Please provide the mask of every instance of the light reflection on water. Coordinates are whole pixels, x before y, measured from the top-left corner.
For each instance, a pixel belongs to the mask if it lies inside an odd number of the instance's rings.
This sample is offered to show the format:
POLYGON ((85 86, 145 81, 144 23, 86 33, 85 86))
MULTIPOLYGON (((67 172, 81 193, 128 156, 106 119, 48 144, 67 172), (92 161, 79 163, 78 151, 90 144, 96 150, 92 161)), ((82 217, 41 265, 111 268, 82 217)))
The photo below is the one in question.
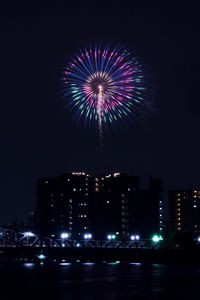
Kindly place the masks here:
POLYGON ((103 300, 122 299, 167 299, 174 298, 178 299, 195 298, 198 293, 198 289, 200 277, 200 269, 196 267, 166 266, 158 264, 124 263, 117 262, 111 263, 106 263, 102 264, 86 262, 76 263, 63 262, 59 263, 45 263, 41 265, 37 263, 21 263, 0 264, 0 285, 5 288, 1 290, 1 300, 20 299, 32 299, 36 300, 45 299, 63 300, 80 299, 99 299, 103 300))
POLYGON ((67 266, 71 265, 71 263, 67 263, 63 262, 63 263, 58 264, 62 266, 67 266))
POLYGON ((33 263, 24 263, 24 267, 29 268, 31 268, 35 266, 35 264, 33 263))
POLYGON ((132 265, 141 266, 141 263, 129 263, 132 265))

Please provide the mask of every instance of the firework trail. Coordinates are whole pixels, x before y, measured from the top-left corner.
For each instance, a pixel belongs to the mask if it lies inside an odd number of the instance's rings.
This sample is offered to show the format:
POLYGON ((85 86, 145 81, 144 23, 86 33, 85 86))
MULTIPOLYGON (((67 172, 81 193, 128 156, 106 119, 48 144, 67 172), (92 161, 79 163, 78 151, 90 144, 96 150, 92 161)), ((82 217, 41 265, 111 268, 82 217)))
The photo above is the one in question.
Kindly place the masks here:
POLYGON ((98 119, 99 131, 100 141, 100 145, 102 141, 102 117, 103 103, 104 105, 103 100, 104 100, 103 93, 103 88, 100 84, 99 87, 99 92, 97 98, 98 96, 97 103, 98 119))
POLYGON ((102 47, 97 45, 84 50, 75 55, 64 69, 62 79, 62 90, 66 105, 69 110, 74 116, 76 120, 83 120, 86 125, 93 125, 99 133, 100 141, 102 140, 103 130, 109 131, 109 127, 117 127, 121 125, 125 119, 129 119, 133 117, 137 117, 141 111, 145 101, 144 95, 145 91, 142 67, 137 58, 134 58, 127 50, 122 47, 111 48, 108 46, 102 47))

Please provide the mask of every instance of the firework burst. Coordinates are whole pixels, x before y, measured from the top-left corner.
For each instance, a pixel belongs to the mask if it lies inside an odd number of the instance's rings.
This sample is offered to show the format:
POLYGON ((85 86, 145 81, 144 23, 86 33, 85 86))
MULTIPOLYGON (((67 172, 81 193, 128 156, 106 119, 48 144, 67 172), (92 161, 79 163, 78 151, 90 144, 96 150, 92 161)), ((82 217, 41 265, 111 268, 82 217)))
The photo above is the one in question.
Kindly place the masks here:
POLYGON ((66 105, 77 120, 84 120, 84 124, 94 125, 97 129, 102 140, 103 128, 115 127, 119 125, 126 119, 132 117, 137 116, 141 110, 144 103, 144 91, 145 91, 142 67, 137 58, 135 58, 125 49, 121 47, 110 48, 109 46, 101 47, 96 44, 93 48, 85 49, 74 56, 69 63, 64 69, 62 79, 62 90, 66 105))

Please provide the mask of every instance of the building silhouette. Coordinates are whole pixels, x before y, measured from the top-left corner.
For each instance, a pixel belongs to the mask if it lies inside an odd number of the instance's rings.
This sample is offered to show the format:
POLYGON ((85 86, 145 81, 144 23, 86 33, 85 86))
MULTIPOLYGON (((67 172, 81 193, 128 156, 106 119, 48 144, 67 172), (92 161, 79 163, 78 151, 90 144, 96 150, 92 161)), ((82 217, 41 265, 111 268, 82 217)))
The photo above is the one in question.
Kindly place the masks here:
POLYGON ((108 234, 115 234, 122 238, 128 238, 132 234, 138 234, 145 238, 149 238, 151 234, 163 232, 163 216, 162 187, 162 183, 160 179, 150 179, 150 185, 149 189, 140 189, 139 176, 131 176, 124 174, 117 173, 105 175, 94 176, 81 172, 74 172, 71 174, 66 174, 53 178, 42 178, 37 181, 37 208, 35 214, 35 222, 37 231, 46 236, 57 236, 63 232, 68 232, 72 238, 82 238, 85 233, 91 233, 95 239, 105 239, 108 234))
POLYGON ((95 235, 99 240, 105 238, 108 233, 112 233, 117 234, 121 237, 125 237, 129 236, 130 232, 130 227, 131 223, 130 216, 130 211, 131 193, 139 189, 139 176, 128 176, 123 174, 117 173, 102 176, 95 178, 95 194, 93 198, 94 200, 94 225, 93 227, 95 235))
POLYGON ((163 218, 164 208, 162 197, 162 182, 160 179, 156 179, 150 178, 150 187, 147 189, 140 189, 135 191, 131 193, 130 210, 130 218, 131 222, 130 226, 133 234, 135 232, 140 234, 144 237, 147 238, 151 236, 156 233, 163 234, 164 216, 163 218))
POLYGON ((60 232, 65 231, 69 232, 72 236, 76 237, 91 229, 92 211, 92 205, 93 205, 91 196, 93 192, 94 184, 94 178, 87 174, 79 172, 75 173, 63 175, 54 178, 42 178, 37 181, 37 200, 38 198, 36 213, 35 212, 36 228, 41 234, 54 236, 59 234, 60 232))

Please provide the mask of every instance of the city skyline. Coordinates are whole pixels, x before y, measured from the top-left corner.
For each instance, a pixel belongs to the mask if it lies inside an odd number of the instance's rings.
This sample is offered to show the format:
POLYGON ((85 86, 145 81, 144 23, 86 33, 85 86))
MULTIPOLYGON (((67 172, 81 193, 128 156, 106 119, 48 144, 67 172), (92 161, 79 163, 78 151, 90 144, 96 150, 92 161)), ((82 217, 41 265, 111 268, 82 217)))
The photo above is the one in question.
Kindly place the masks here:
POLYGON ((74 172, 71 174, 65 174, 52 178, 44 178, 38 179, 37 186, 37 207, 35 211, 35 220, 33 228, 40 233, 47 236, 57 235, 62 231, 66 231, 71 235, 78 238, 85 233, 90 232, 98 239, 103 239, 109 233, 118 234, 120 238, 130 238, 130 234, 137 233, 145 238, 156 233, 165 233, 163 219, 164 208, 162 196, 162 181, 154 178, 150 178, 148 189, 143 189, 140 184, 140 178, 137 176, 131 176, 124 174, 117 173, 98 176, 91 175, 81 172, 74 172))
POLYGON ((109 233, 116 234, 118 239, 122 239, 128 240, 132 237, 133 233, 138 235, 142 239, 148 239, 156 234, 161 234, 164 238, 172 236, 176 233, 191 234, 195 237, 199 235, 200 231, 199 218, 199 209, 200 189, 183 189, 169 190, 167 199, 164 200, 163 196, 162 179, 149 177, 149 184, 147 188, 142 185, 140 176, 133 176, 116 172, 112 174, 90 174, 83 172, 74 172, 66 174, 61 174, 56 177, 42 177, 37 180, 37 206, 26 224, 14 221, 12 224, 3 224, 12 230, 31 232, 39 234, 44 237, 59 237, 63 231, 73 239, 79 239, 83 238, 84 234, 91 234, 93 239, 97 239, 104 240, 109 233))

